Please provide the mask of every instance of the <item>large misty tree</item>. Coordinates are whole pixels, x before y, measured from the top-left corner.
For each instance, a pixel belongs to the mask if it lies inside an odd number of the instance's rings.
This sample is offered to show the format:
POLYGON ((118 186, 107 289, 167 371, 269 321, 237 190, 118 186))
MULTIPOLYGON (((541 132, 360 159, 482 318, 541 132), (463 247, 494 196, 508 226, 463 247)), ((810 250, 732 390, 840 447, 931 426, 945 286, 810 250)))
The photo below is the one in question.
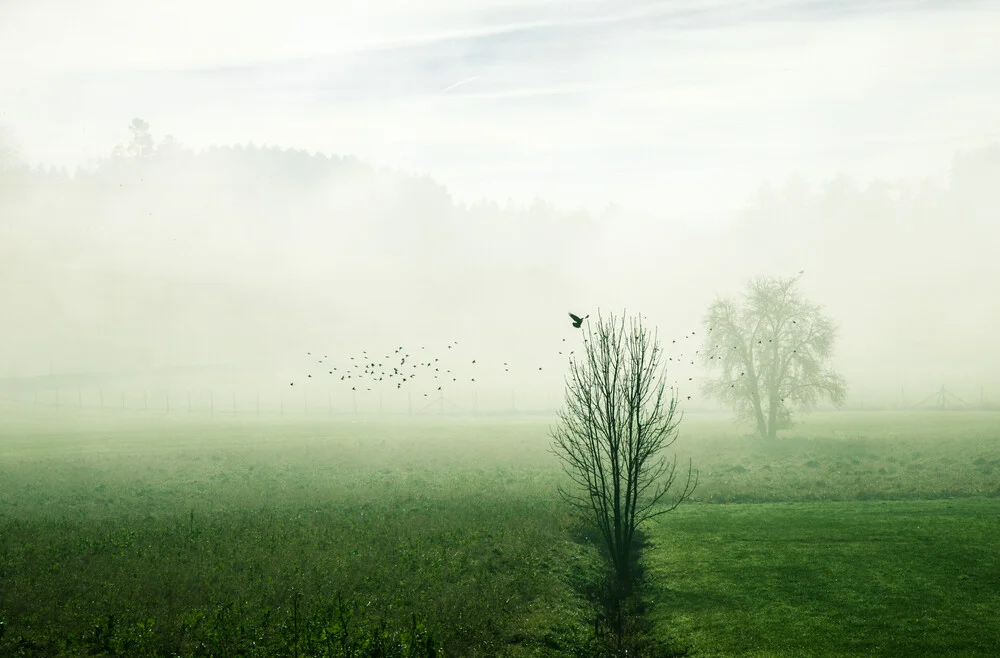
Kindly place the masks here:
POLYGON ((622 592, 627 592, 631 584, 631 565, 634 555, 636 529, 644 522, 670 511, 691 495, 698 481, 689 464, 683 487, 673 492, 677 471, 676 457, 668 460, 663 453, 677 438, 680 416, 675 390, 668 389, 663 351, 656 336, 637 317, 627 321, 613 317, 599 319, 593 332, 588 321, 582 359, 571 359, 566 388, 566 406, 559 414, 560 423, 552 434, 554 450, 574 486, 559 489, 562 497, 599 531, 622 592))
POLYGON ((798 288, 798 278, 759 277, 749 281, 742 300, 719 298, 710 307, 703 321, 708 330, 701 352, 702 361, 714 373, 705 386, 705 394, 731 406, 741 419, 754 423, 758 436, 774 438, 778 430, 790 426, 792 409, 808 410, 823 398, 838 406, 843 403, 846 392, 845 380, 828 365, 836 336, 836 326, 820 307, 804 299, 798 288))

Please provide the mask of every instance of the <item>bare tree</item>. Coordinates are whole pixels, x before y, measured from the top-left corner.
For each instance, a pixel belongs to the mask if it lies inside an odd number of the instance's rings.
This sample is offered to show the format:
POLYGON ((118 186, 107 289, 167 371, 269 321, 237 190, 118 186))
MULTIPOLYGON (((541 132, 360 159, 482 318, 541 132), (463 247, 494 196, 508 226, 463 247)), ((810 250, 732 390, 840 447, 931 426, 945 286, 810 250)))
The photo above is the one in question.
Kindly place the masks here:
POLYGON ((836 328, 832 320, 824 315, 820 306, 807 302, 797 290, 798 277, 784 278, 760 277, 749 281, 742 303, 720 297, 711 305, 704 319, 708 332, 701 353, 703 364, 719 373, 705 385, 705 394, 732 406, 740 419, 753 422, 760 437, 774 438, 778 429, 790 426, 792 405, 804 410, 811 409, 822 396, 838 406, 843 403, 847 387, 843 378, 827 366, 836 336, 836 328))
POLYGON ((560 487, 559 494, 600 531, 620 587, 629 592, 635 531, 643 522, 671 511, 691 495, 697 484, 697 474, 689 467, 683 490, 667 499, 677 475, 677 456, 668 461, 661 452, 676 441, 680 419, 676 391, 667 392, 666 373, 658 340, 636 317, 629 321, 599 318, 594 332, 588 322, 583 360, 571 360, 566 386, 566 407, 559 412, 560 423, 552 433, 554 451, 574 485, 570 490, 560 487))

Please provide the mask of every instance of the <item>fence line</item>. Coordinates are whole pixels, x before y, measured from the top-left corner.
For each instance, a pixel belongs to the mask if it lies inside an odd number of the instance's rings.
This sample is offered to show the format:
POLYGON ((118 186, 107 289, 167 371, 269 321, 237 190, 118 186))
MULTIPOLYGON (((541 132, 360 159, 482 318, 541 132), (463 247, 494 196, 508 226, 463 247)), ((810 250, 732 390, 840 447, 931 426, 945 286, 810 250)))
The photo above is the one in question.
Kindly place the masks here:
MULTIPOLYGON (((420 395, 409 391, 394 395, 373 392, 360 396, 353 390, 349 396, 335 395, 333 391, 311 391, 263 394, 259 391, 244 392, 189 389, 181 392, 161 389, 133 389, 112 387, 36 388, 32 390, 9 389, 0 393, 0 398, 16 404, 56 410, 84 410, 112 412, 139 412, 174 416, 189 415, 206 415, 213 417, 259 418, 273 416, 319 416, 375 414, 418 416, 431 415, 474 415, 478 413, 548 413, 555 411, 538 406, 519 409, 512 404, 495 404, 484 410, 480 409, 478 393, 475 389, 447 396, 442 393, 420 395)), ((499 401, 507 396, 496 396, 499 401)))

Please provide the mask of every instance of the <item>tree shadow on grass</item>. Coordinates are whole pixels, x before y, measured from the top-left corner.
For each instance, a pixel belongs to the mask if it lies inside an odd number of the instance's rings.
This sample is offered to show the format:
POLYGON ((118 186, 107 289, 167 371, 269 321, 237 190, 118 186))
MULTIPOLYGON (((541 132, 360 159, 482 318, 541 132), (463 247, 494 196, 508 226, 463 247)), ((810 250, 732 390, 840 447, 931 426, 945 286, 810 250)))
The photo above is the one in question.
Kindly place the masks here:
POLYGON ((601 535, 597 530, 580 521, 571 530, 572 540, 596 558, 582 570, 572 572, 570 583, 577 595, 588 601, 594 609, 594 620, 590 631, 594 640, 593 646, 600 656, 641 656, 653 658, 671 658, 689 655, 689 650, 673 639, 657 637, 648 616, 652 600, 649 595, 649 575, 640 558, 643 549, 649 546, 648 536, 640 530, 635 531, 631 582, 630 591, 626 593, 618 582, 601 535))

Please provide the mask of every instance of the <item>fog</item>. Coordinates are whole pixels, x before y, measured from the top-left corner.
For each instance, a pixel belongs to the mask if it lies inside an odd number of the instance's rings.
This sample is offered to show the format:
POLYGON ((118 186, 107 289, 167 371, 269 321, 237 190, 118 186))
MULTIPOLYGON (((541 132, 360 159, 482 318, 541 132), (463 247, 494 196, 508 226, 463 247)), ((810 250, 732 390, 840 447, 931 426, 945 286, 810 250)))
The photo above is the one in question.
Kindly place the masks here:
MULTIPOLYGON (((715 295, 737 295, 749 276, 803 274, 800 289, 841 325, 834 365, 848 380, 850 406, 913 404, 944 385, 968 401, 1000 401, 1000 263, 1000 168, 999 5, 955 2, 517 2, 272 3, 248 13, 235 3, 177 2, 155 7, 109 0, 82 5, 14 0, 0 6, 0 251, 0 374, 6 391, 63 388, 72 399, 102 388, 134 396, 146 391, 212 391, 219 399, 303 395, 315 404, 398 410, 439 393, 454 410, 550 409, 559 402, 567 352, 582 347, 566 313, 640 312, 658 329, 671 357, 670 376, 693 392, 705 373, 681 356, 715 295), (338 380, 353 355, 393 356, 401 346, 414 363, 437 358, 457 381, 419 379, 407 389, 338 380), (149 123, 153 149, 128 128, 136 116, 149 123)), ((690 409, 712 408, 695 393, 690 409)))

